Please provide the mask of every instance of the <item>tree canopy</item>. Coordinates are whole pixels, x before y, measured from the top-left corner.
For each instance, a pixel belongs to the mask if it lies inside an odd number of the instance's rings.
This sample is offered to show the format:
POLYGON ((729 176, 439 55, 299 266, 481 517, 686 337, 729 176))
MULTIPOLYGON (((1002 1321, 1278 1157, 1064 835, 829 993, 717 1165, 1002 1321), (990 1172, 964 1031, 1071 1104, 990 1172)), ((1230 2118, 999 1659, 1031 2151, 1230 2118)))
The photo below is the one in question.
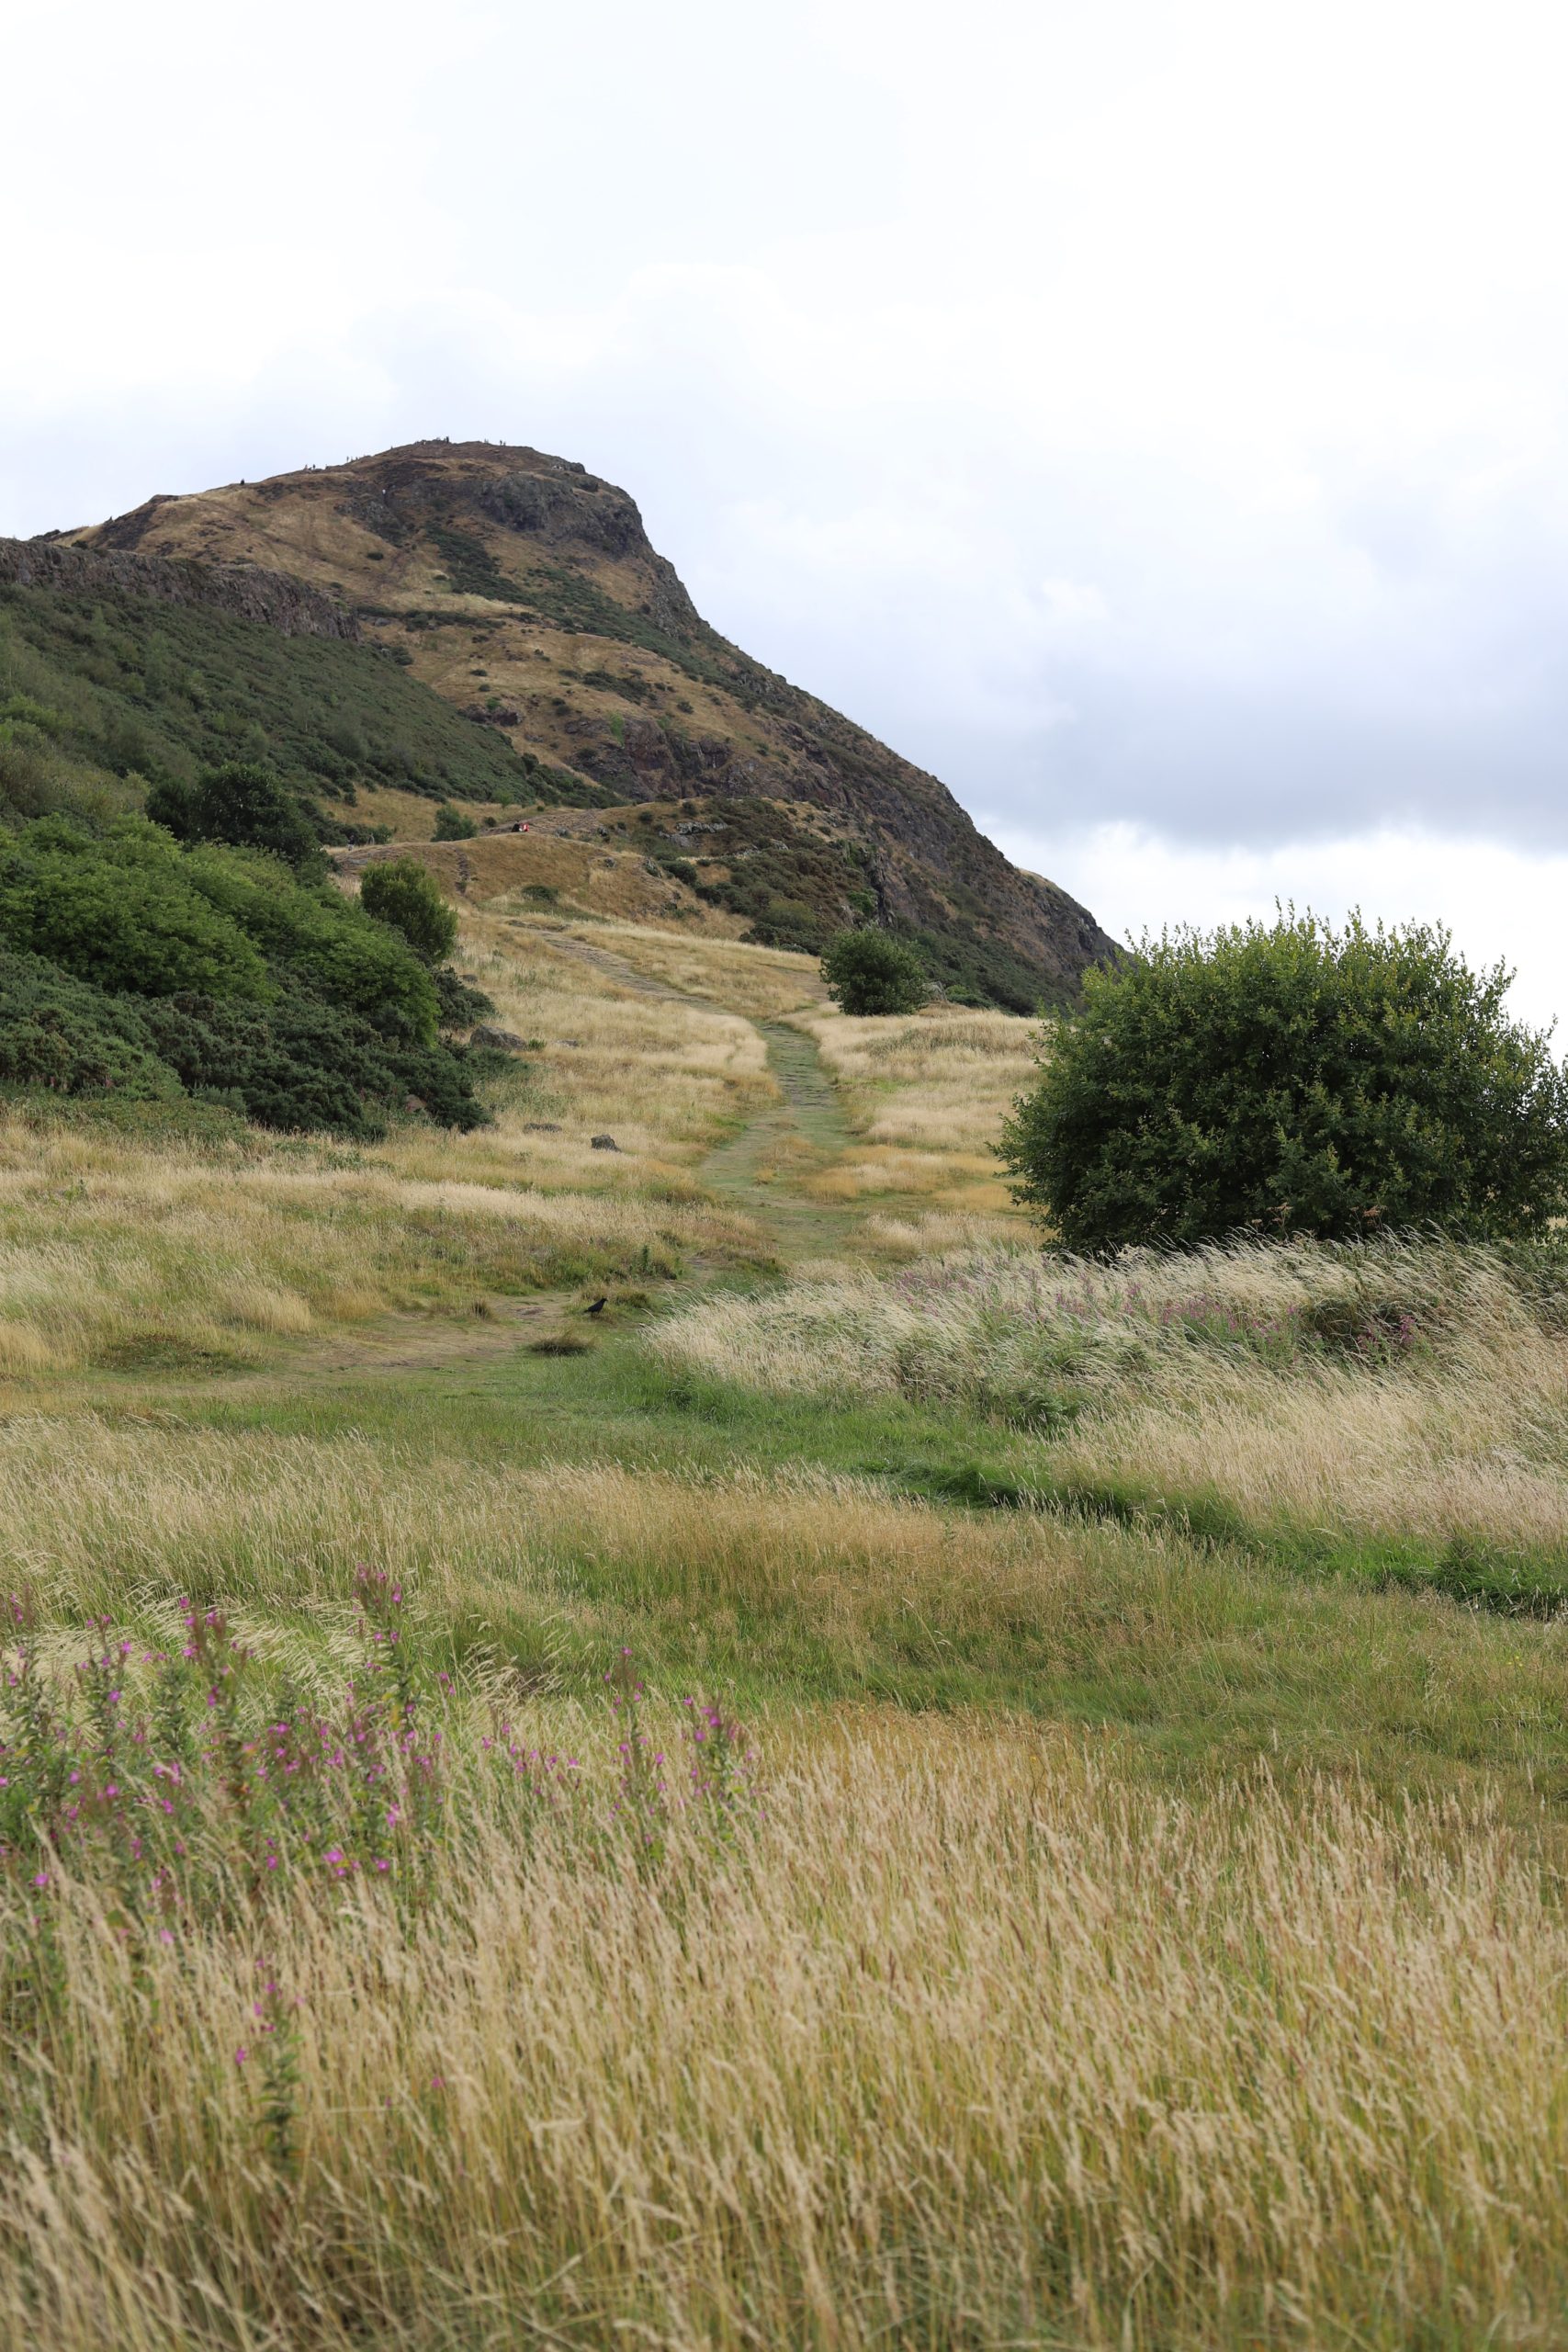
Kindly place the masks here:
POLYGON ((921 960, 912 948, 886 931, 866 927, 841 932, 829 941, 821 958, 821 972, 830 995, 848 1015, 869 1016, 905 1013, 917 1010, 931 995, 931 985, 921 960))
POLYGON ((1471 971, 1440 927, 1370 928, 1353 915, 1343 929, 1291 909, 1271 922, 1168 933, 1118 968, 1088 971, 1080 1008, 1047 1039, 1037 1088, 1018 1101, 999 1148, 1020 1200, 1042 1211, 1069 1247, 1097 1251, 1131 1244, 1188 1246, 1245 1229, 1347 1238, 1419 1223, 1499 1236, 1539 1230, 1568 1205, 1568 1086, 1544 1035, 1511 1022, 1503 1010, 1508 970, 1471 971))

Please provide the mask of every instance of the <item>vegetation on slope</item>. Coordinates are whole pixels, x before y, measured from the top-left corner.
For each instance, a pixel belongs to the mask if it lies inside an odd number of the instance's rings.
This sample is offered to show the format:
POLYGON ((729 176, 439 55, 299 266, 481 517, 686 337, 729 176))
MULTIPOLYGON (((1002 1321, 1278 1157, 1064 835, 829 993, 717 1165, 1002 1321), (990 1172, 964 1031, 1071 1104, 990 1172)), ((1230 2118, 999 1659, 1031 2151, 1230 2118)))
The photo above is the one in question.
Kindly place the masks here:
MULTIPOLYGON (((266 564, 353 600, 363 628, 434 690, 507 735, 529 759, 588 780, 572 788, 602 805, 692 797, 717 821, 729 800, 764 800, 825 817, 864 854, 878 920, 915 938, 939 981, 1022 1012, 1071 999, 1084 967, 1119 952, 1090 916, 1055 886, 1011 867, 936 780, 725 639, 700 616, 670 564, 651 548, 632 499, 580 467, 533 450, 430 441, 354 462, 148 505, 73 537, 73 548, 99 555, 266 564)), ((821 945, 770 922, 765 907, 748 907, 761 936, 821 945)))
MULTIPOLYGON (((0 792, 28 814, 41 814, 76 779, 160 781, 190 786, 203 768, 238 760, 265 762, 294 792, 352 809, 358 788, 384 784, 439 799, 525 803, 541 797, 542 778, 521 760, 500 731, 468 721, 373 648, 320 636, 286 637, 260 623, 130 594, 96 593, 88 597, 0 584, 0 792)), ((354 837, 340 818, 339 837, 354 837)))
POLYGON ((37 1096, 0 1125, 0 1477, 11 1567, 0 1735, 0 2079, 14 2149, 0 2191, 0 2334, 27 2352, 387 2342, 416 2352, 518 2340, 876 2346, 1060 2342, 1103 2352, 1552 2341, 1568 2298, 1564 2257, 1563 1677, 1568 1624, 1545 1572, 1568 1548, 1562 1448, 1568 1286, 1549 1247, 1272 1248, 1046 1269, 987 1152, 1036 1044, 1026 1022, 949 1006, 863 1021, 828 1010, 807 959, 714 938, 567 922, 500 899, 461 914, 463 969, 533 1047, 468 1134, 397 1124, 380 1144, 164 1127, 156 1100, 110 1121, 37 1096), (1495 1548, 1465 1585, 1450 1538, 1481 1530, 1495 1548))
POLYGON ((483 1117, 462 1049, 440 1040, 441 999, 434 975, 402 932, 372 917, 328 885, 302 882, 269 854, 207 842, 183 852, 163 829, 139 817, 116 817, 96 827, 80 817, 52 816, 0 832, 0 1070, 8 1083, 75 1096, 194 1097, 272 1126, 366 1136, 384 1134, 389 1113, 414 1106, 444 1125, 471 1125, 483 1117))

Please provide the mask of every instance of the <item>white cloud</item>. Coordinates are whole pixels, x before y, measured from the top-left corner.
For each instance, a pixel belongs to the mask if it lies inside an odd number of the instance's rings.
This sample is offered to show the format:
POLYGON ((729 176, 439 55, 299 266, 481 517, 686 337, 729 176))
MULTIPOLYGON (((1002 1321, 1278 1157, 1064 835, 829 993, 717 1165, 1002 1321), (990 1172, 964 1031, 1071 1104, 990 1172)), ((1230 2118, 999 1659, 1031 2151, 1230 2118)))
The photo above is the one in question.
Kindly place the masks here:
MULTIPOLYGON (((974 0, 960 21, 932 0, 794 0, 747 12, 720 0, 588 0, 572 11, 502 1, 278 0, 267 10, 85 0, 23 14, 7 37, 10 78, 29 98, 7 124, 6 334, 0 341, 0 527, 28 531, 121 510, 145 497, 437 432, 534 441, 625 481, 715 621, 934 768, 1010 836, 1058 841, 1126 826, 1164 912, 1239 855, 1296 891, 1357 837, 1497 842, 1540 875, 1568 852, 1568 153, 1558 122, 1568 25, 1546 0, 1322 0, 1307 12, 1236 0, 974 0)), ((1474 853, 1433 851, 1430 888, 1462 887, 1474 853)), ((1517 902, 1554 931, 1539 888, 1517 902)))
POLYGON ((1419 831, 1386 829, 1335 840, 1284 844, 1269 850, 1175 845, 1126 824, 1110 824, 1066 837, 1044 838, 1003 822, 995 828, 998 842, 1019 865, 1050 874, 1095 910, 1113 934, 1136 944, 1143 935, 1188 923, 1200 929, 1273 915, 1276 905, 1292 903, 1338 921, 1356 909, 1370 922, 1441 923, 1473 969, 1503 963, 1516 973, 1507 1009, 1535 1027, 1551 1027, 1568 1002, 1568 933, 1561 915, 1568 898, 1568 854, 1538 858, 1496 843, 1460 842, 1419 831))

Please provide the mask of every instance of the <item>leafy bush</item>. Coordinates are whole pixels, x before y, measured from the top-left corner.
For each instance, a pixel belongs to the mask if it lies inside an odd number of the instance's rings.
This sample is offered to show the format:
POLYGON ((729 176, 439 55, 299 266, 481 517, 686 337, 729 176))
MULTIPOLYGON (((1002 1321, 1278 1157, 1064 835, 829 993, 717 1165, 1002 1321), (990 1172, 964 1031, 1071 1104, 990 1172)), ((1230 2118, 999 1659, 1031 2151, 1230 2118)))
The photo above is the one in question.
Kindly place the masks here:
POLYGON ((821 958, 821 972, 831 997, 850 1014, 857 1016, 905 1013, 917 1010, 927 999, 931 990, 922 963, 911 948, 883 931, 869 928, 842 932, 829 942, 821 958))
POLYGON ((303 886, 273 857, 207 844, 191 852, 183 862, 193 887, 261 947, 270 960, 302 978, 313 991, 354 1012, 389 1035, 433 1045, 437 1032, 438 1007, 430 975, 405 938, 373 918, 331 885, 303 886))
POLYGON ((446 802, 437 807, 434 819, 433 839, 443 842, 475 839, 480 830, 474 819, 446 802))
POLYGON ((1508 1022, 1502 1011, 1507 971, 1471 973, 1441 929, 1367 930, 1355 916, 1342 933, 1316 917, 1291 912, 1276 921, 1145 942, 1141 960, 1086 974, 1081 1012, 1052 1038, 1036 1091, 1020 1100, 1000 1147, 1019 1199, 1044 1211, 1069 1246, 1092 1251, 1145 1243, 1184 1247, 1248 1228, 1342 1238, 1426 1223, 1497 1236, 1540 1230, 1568 1205, 1568 1082, 1552 1061, 1546 1037, 1508 1022))
POLYGON ((463 978, 448 966, 434 969, 432 975, 438 999, 440 1024, 444 1030, 468 1026, 486 1020, 497 1011, 494 1001, 485 992, 463 978))
POLYGON ((457 938, 457 922, 456 910, 446 902, 430 872, 414 859, 402 859, 370 865, 362 876, 360 905, 378 922, 394 928, 426 963, 436 964, 449 955, 457 938))
POLYGON ((67 1095, 109 1093, 147 1102, 178 1100, 182 1091, 177 1077, 159 1057, 137 1012, 122 999, 110 998, 34 955, 0 952, 0 1086, 39 1088, 67 1095))
POLYGON ((164 779, 149 787, 146 803, 147 816, 186 842, 216 842, 262 850, 276 855, 300 873, 320 876, 324 870, 318 829, 305 805, 267 768, 254 763, 231 763, 204 772, 192 786, 164 779))
POLYGON ((259 1001, 272 992, 264 960, 241 926, 196 889, 168 834, 140 818, 122 818, 98 837, 73 819, 48 816, 0 843, 0 945, 46 957, 77 978, 111 992, 157 996, 192 989, 220 999, 259 1001))
POLYGON ((447 1048, 391 1044, 355 1014, 308 997, 290 998, 265 1009, 220 1004, 200 997, 179 997, 146 1006, 141 1018, 156 1050, 191 1093, 225 1103, 257 1124, 289 1132, 327 1130, 367 1141, 386 1134, 387 1114, 401 1111, 411 1097, 438 1124, 469 1129, 486 1119, 459 1056, 447 1048))

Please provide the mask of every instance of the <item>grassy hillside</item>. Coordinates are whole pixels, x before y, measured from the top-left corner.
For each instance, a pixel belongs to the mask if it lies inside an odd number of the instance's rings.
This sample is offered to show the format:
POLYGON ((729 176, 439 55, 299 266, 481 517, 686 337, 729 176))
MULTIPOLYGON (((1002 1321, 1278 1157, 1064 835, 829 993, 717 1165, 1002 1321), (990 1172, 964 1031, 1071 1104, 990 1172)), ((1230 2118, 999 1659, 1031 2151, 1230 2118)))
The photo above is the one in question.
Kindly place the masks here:
POLYGON ((59 757, 94 779, 188 778, 202 767, 237 759, 265 761, 296 789, 354 808, 360 791, 384 786, 435 798, 521 805, 548 796, 548 784, 495 731, 465 720, 373 647, 316 636, 294 636, 217 611, 101 590, 79 594, 0 583, 0 776, 14 801, 25 794, 28 751, 37 768, 40 733, 59 757))
POLYGON ((490 1084, 491 1124, 455 1136, 410 1121, 362 1144, 18 1098, 0 1123, 0 1493, 10 1557, 0 1753, 0 2078, 12 2146, 0 2185, 0 2335, 27 2352, 574 2344, 1211 2346, 1553 2343, 1567 2312, 1564 1924, 1567 1282, 1553 1254, 1280 1249, 1114 1269, 1041 1262, 986 1149, 1034 1046, 1030 1023, 987 1010, 851 1023, 826 1006, 811 959, 677 926, 571 921, 517 890, 466 907, 457 959, 529 1052, 490 1084))
POLYGON ((803 944, 854 895, 869 897, 868 913, 919 941, 937 976, 972 995, 1025 1012, 1072 996, 1085 965, 1118 952, 1088 913, 1057 887, 1017 871, 977 831, 944 786, 813 696, 755 662, 701 619, 670 564, 649 545, 632 499, 578 466, 529 449, 429 441, 353 462, 178 499, 158 497, 129 514, 68 536, 68 545, 112 561, 175 560, 205 568, 259 565, 302 581, 353 610, 365 635, 440 695, 546 767, 572 774, 614 804, 687 803, 718 829, 739 822, 730 803, 775 810, 768 846, 774 875, 736 881, 734 903, 758 938, 803 944), (811 839, 822 825, 859 861, 848 882, 823 874, 811 839))

